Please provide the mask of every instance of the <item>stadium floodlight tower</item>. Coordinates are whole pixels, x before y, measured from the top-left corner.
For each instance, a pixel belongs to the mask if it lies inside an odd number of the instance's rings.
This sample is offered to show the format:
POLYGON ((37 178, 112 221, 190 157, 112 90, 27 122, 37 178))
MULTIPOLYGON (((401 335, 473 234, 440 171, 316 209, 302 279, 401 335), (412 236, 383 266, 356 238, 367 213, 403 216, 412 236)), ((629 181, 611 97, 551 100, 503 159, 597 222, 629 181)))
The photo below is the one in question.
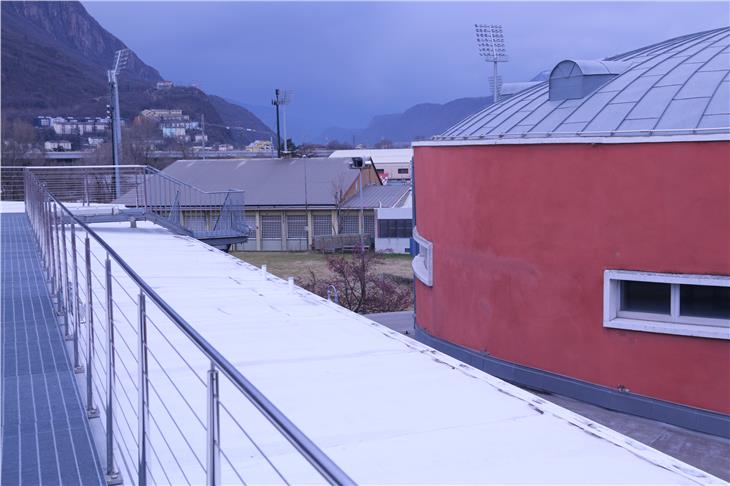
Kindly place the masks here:
POLYGON ((107 71, 111 100, 109 113, 111 121, 113 163, 115 167, 115 194, 117 198, 121 196, 121 178, 120 174, 121 156, 121 126, 117 77, 124 68, 128 60, 130 51, 126 49, 116 51, 115 55, 113 68, 107 71))
POLYGON ((480 56, 484 57, 486 62, 493 62, 493 79, 492 83, 493 93, 493 102, 497 102, 499 98, 499 93, 501 85, 500 78, 498 74, 498 63, 508 61, 504 39, 502 25, 475 24, 475 28, 476 38, 480 56))

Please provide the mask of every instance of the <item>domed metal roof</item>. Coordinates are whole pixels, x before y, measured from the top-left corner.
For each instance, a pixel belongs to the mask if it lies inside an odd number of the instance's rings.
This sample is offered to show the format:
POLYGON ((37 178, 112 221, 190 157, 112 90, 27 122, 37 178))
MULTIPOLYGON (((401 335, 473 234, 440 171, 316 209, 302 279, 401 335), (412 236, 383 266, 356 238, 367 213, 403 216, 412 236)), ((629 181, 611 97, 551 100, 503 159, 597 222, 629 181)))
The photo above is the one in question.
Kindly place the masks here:
POLYGON ((469 140, 515 138, 543 138, 629 136, 730 133, 730 26, 676 38, 599 61, 561 61, 552 72, 550 80, 524 90, 462 121, 432 140, 469 140))

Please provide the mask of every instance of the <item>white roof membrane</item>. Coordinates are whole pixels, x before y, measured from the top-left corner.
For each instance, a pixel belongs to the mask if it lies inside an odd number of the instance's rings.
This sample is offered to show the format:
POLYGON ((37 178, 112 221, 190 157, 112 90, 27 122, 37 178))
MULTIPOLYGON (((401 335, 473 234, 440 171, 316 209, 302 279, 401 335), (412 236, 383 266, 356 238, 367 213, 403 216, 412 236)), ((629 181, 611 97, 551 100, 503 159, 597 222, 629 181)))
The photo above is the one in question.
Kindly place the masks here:
MULTIPOLYGON (((569 484, 723 484, 717 478, 445 355, 389 329, 270 275, 264 277, 259 269, 193 239, 176 235, 143 221, 134 229, 127 223, 93 224, 97 232, 183 317, 355 481, 364 484, 477 484, 498 483, 569 484)), ((210 363, 170 324, 150 300, 146 307, 150 322, 148 343, 153 362, 150 372, 152 418, 169 439, 166 443, 156 427, 148 440, 155 453, 149 472, 159 481, 200 483, 203 479, 205 431, 199 419, 206 416, 204 376, 210 363), (177 430, 184 432, 191 443, 176 438, 177 430)), ((293 483, 318 482, 272 428, 267 426, 224 379, 221 383, 221 399, 224 404, 221 445, 225 458, 222 483, 238 482, 233 467, 250 485, 280 482, 235 425, 242 423, 273 463, 286 472, 293 483)), ((122 316, 136 316, 136 289, 115 264, 112 269, 119 308, 115 307, 120 369, 117 386, 121 407, 133 423, 134 387, 135 327, 122 316), (128 406, 124 394, 133 397, 128 406), (129 352, 122 343, 132 343, 129 352), (131 367, 129 378, 123 368, 131 367)), ((122 427, 116 432, 125 443, 134 445, 134 430, 122 427)), ((118 451, 134 465, 134 451, 118 451)), ((102 272, 101 261, 92 259, 94 273, 102 272)), ((103 258, 104 252, 94 243, 93 252, 103 258)))

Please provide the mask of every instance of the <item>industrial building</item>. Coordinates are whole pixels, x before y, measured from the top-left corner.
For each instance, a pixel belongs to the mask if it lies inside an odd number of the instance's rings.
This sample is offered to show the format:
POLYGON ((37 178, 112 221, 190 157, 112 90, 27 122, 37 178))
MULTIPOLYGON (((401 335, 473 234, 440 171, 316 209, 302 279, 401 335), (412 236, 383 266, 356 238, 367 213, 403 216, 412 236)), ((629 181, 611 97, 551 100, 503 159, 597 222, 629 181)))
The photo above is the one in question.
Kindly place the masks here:
MULTIPOLYGON (((352 168, 352 158, 338 158, 256 159, 202 160, 179 160, 162 171, 166 175, 209 191, 236 189, 245 191, 245 203, 246 221, 252 229, 248 243, 237 245, 237 250, 290 251, 304 251, 312 248, 315 238, 325 236, 363 233, 372 239, 376 237, 375 211, 381 208, 400 207, 409 203, 410 186, 400 184, 383 186, 373 164, 365 164, 362 169, 352 168), (359 189, 362 176, 362 203, 359 189)), ((379 245, 378 250, 404 252, 408 246, 399 241, 396 248, 379 245)))
POLYGON ((490 373, 521 385, 552 391, 606 407, 730 438, 730 28, 726 27, 672 39, 601 60, 566 59, 555 66, 549 78, 471 116, 433 139, 414 143, 416 237, 421 249, 415 260, 417 334, 421 340, 490 373))
POLYGON ((342 158, 361 157, 371 159, 377 170, 381 178, 388 180, 400 180, 407 181, 411 179, 410 171, 413 154, 413 149, 409 148, 403 149, 358 149, 336 150, 329 156, 333 158, 342 158))

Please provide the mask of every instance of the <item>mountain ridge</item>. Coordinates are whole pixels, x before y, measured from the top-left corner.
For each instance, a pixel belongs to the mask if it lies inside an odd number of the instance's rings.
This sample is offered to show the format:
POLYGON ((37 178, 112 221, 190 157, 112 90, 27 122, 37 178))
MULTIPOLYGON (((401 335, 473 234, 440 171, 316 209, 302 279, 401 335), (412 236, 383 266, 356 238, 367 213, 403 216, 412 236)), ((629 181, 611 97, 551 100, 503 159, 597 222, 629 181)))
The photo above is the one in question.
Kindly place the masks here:
MULTIPOLYGON (((2 14, 2 101, 3 117, 29 119, 39 115, 68 116, 104 116, 108 102, 108 88, 106 72, 112 65, 115 51, 128 48, 123 42, 101 26, 79 2, 25 2, 3 1, 1 6, 2 14)), ((270 134, 270 128, 244 107, 223 105, 211 96, 194 87, 175 87, 163 90, 155 89, 156 82, 164 79, 156 69, 144 63, 131 49, 129 59, 119 78, 121 116, 130 120, 145 108, 181 108, 197 120, 203 113, 210 124, 246 126, 270 134)), ((252 132, 237 136, 220 127, 210 127, 209 136, 224 142, 237 141, 245 143, 258 137, 252 132)))

